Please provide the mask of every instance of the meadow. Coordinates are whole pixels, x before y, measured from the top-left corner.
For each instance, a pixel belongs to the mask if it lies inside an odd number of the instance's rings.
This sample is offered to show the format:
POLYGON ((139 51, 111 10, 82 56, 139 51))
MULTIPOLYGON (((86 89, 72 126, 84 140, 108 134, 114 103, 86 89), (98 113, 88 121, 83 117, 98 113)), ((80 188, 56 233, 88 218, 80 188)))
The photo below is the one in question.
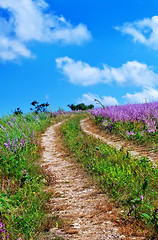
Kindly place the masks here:
POLYGON ((115 200, 119 206, 122 206, 125 212, 124 213, 125 218, 131 216, 143 223, 149 228, 151 233, 158 232, 158 211, 157 207, 158 201, 157 197, 158 195, 158 170, 156 166, 153 166, 149 159, 144 157, 136 158, 133 157, 123 149, 118 150, 92 137, 83 134, 80 127, 80 119, 83 118, 78 116, 64 123, 61 128, 61 132, 65 137, 65 145, 86 170, 90 173, 99 184, 105 193, 115 200))
POLYGON ((136 104, 131 104, 119 106, 115 106, 103 108, 99 108, 91 110, 91 113, 95 121, 95 123, 99 125, 107 131, 118 135, 129 140, 134 140, 132 141, 154 148, 156 152, 158 149, 158 102, 150 102, 152 103, 136 104))
POLYGON ((18 114, 14 114, 0 118, 0 239, 38 239, 38 233, 45 229, 46 215, 46 208, 45 204, 49 199, 49 195, 45 193, 44 189, 45 187, 46 177, 42 171, 39 164, 39 151, 40 147, 38 138, 51 123, 53 117, 61 114, 57 113, 52 114, 43 112, 37 114, 35 113, 30 113, 25 115, 18 111, 18 114))
POLYGON ((46 224, 47 220, 47 212, 46 203, 50 200, 50 195, 44 190, 47 184, 47 175, 42 170, 40 166, 40 147, 39 140, 41 135, 46 129, 50 125, 60 121, 65 120, 60 129, 65 148, 69 150, 70 155, 73 155, 97 182, 103 190, 107 194, 118 204, 123 207, 125 219, 131 216, 146 225, 150 230, 150 234, 153 236, 158 233, 158 172, 157 164, 153 165, 148 158, 143 157, 135 158, 122 149, 118 150, 100 141, 86 135, 81 131, 80 120, 86 117, 92 117, 95 123, 99 125, 103 129, 111 134, 116 134, 128 140, 137 142, 151 148, 156 152, 158 149, 158 102, 150 103, 101 108, 80 112, 70 112, 58 111, 53 113, 49 111, 34 112, 26 114, 20 113, 2 117, 0 120, 0 238, 21 240, 26 239, 40 239, 39 234, 47 228, 46 224))

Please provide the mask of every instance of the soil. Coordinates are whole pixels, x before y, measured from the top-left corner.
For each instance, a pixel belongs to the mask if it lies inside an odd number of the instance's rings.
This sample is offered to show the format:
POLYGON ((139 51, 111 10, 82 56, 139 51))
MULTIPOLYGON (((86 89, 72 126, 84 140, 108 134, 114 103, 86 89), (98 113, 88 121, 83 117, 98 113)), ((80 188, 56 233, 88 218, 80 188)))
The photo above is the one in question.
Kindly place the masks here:
MULTIPOLYGON (((62 223, 60 226, 57 224, 49 229, 49 237, 42 239, 53 239, 54 234, 65 239, 96 240, 123 239, 128 240, 147 239, 145 236, 146 231, 140 231, 137 229, 137 225, 134 219, 122 217, 123 211, 105 195, 94 182, 94 181, 75 159, 69 154, 62 143, 62 137, 59 131, 60 122, 48 128, 46 132, 42 135, 41 144, 43 149, 41 166, 45 169, 50 172, 53 180, 49 185, 47 191, 52 193, 52 197, 49 204, 50 215, 54 216, 54 212, 62 219, 62 223)), ((88 120, 84 120, 82 123, 82 128, 87 131, 94 130, 92 123, 88 120)), ((95 132, 99 133, 96 128, 95 132)))

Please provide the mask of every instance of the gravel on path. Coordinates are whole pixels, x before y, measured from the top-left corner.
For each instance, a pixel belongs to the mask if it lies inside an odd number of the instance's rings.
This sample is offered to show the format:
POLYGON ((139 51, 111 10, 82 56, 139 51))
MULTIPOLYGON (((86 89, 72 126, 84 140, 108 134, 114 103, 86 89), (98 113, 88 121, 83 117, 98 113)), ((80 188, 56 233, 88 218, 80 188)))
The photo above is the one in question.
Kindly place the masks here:
MULTIPOLYGON (((119 227, 115 222, 119 210, 115 208, 108 198, 98 187, 93 181, 91 177, 81 168, 80 164, 70 157, 68 153, 66 153, 64 147, 61 143, 61 137, 59 133, 60 122, 58 124, 50 126, 42 136, 41 142, 43 149, 42 161, 41 166, 49 170, 55 178, 55 183, 49 186, 51 192, 53 188, 53 196, 50 203, 52 214, 55 212, 63 219, 67 226, 61 228, 55 227, 50 229, 50 234, 53 233, 66 239, 95 240, 124 239, 128 240, 145 239, 142 237, 120 235, 119 227)), ((48 239, 54 239, 53 237, 48 239)))

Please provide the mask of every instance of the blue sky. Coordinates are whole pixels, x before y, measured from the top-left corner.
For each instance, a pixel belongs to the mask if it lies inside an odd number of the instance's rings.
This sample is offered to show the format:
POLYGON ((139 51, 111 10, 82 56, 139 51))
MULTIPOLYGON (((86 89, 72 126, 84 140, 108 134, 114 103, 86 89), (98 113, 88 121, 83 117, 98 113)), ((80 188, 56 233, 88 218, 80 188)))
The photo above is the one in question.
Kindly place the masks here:
POLYGON ((82 102, 86 104, 94 104, 94 98, 98 98, 104 105, 111 105, 142 102, 149 101, 158 101, 158 4, 157 0, 134 0, 130 1, 124 0, 97 0, 65 0, 0 0, 0 115, 11 113, 15 109, 19 107, 25 112, 29 111, 30 104, 34 99, 41 103, 49 101, 52 110, 56 110, 60 107, 68 111, 67 104, 76 104, 82 102))

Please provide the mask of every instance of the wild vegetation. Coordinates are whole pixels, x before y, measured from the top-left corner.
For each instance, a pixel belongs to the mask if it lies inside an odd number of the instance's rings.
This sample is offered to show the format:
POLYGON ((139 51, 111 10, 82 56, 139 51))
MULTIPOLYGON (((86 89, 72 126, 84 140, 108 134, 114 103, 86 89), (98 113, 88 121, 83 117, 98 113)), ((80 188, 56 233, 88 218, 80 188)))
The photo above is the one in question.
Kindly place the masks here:
POLYGON ((151 102, 153 103, 137 104, 131 104, 119 106, 115 106, 103 108, 99 108, 91 110, 91 113, 94 118, 95 122, 107 131, 113 133, 117 134, 120 136, 129 140, 132 140, 138 143, 144 144, 148 145, 158 151, 158 102, 151 102))
POLYGON ((70 104, 66 105, 73 111, 77 111, 81 110, 82 111, 92 109, 94 108, 94 105, 90 104, 91 105, 86 105, 83 103, 82 103, 75 105, 74 104, 68 105, 70 104))
MULTIPOLYGON (((156 165, 152 165, 148 158, 141 157, 136 159, 123 149, 118 150, 82 133, 80 126, 80 120, 85 117, 89 113, 79 112, 66 112, 61 109, 53 113, 48 110, 49 104, 39 104, 36 100, 32 104, 32 113, 24 114, 18 107, 12 115, 2 117, 0 120, 0 218, 0 239, 39 239, 39 233, 43 231, 46 227, 44 223, 46 219, 46 202, 48 202, 50 196, 44 192, 46 175, 42 171, 39 165, 39 148, 38 137, 52 122, 52 118, 54 122, 61 121, 66 118, 67 120, 61 125, 61 133, 64 139, 65 145, 76 158, 99 183, 103 190, 111 196, 119 204, 124 207, 124 213, 125 217, 131 216, 145 223, 148 227, 152 227, 151 235, 158 233, 158 184, 158 169, 156 165)), ((157 152, 158 144, 158 103, 147 103, 143 104, 98 108, 90 110, 90 113, 93 117, 94 121, 107 131, 123 136, 130 140, 134 140, 140 143, 148 144, 157 152)))
POLYGON ((50 124, 51 120, 49 116, 44 113, 38 115, 32 114, 22 115, 22 114, 6 116, 0 119, 0 186, 1 190, 0 195, 0 217, 2 228, 0 235, 2 239, 30 239, 35 236, 43 224, 44 210, 43 211, 44 202, 47 197, 43 191, 44 185, 43 181, 44 177, 40 171, 39 167, 35 163, 37 159, 38 145, 37 137, 35 137, 35 133, 44 131, 45 128, 50 124))
MULTIPOLYGON (((38 163, 39 157, 38 153, 39 149, 38 135, 44 131, 51 123, 53 116, 60 116, 60 113, 50 114, 52 113, 40 111, 27 114, 23 114, 21 110, 17 109, 15 113, 11 115, 0 118, 0 239, 39 239, 38 234, 45 229, 46 219, 46 203, 49 199, 49 195, 44 190, 47 176, 44 175, 38 163)), ((56 121, 58 121, 56 117, 56 121)))
POLYGON ((152 165, 148 158, 143 157, 136 159, 123 149, 119 151, 114 148, 107 145, 91 137, 87 136, 81 131, 79 122, 80 122, 81 117, 78 116, 63 124, 61 128, 61 132, 64 136, 65 144, 86 169, 91 173, 100 184, 103 189, 120 204, 124 207, 125 211, 125 216, 127 217, 130 215, 143 222, 148 226, 153 227, 153 232, 158 232, 158 213, 157 204, 158 188, 157 184, 158 180, 158 168, 152 165))

